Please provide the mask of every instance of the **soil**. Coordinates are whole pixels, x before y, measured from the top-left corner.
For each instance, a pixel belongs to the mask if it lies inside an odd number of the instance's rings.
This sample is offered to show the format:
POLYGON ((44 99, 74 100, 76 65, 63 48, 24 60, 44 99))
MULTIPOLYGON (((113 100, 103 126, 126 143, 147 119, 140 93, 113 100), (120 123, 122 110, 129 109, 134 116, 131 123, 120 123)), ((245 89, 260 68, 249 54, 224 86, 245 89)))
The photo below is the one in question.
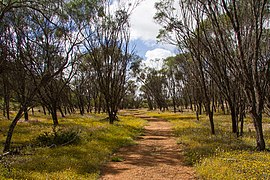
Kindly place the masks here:
POLYGON ((121 162, 109 162, 102 168, 101 173, 101 180, 147 180, 151 179, 156 180, 183 180, 196 179, 195 173, 193 168, 188 166, 184 166, 183 156, 181 152, 181 147, 176 143, 176 139, 173 135, 172 127, 171 123, 167 121, 162 119, 154 118, 142 115, 138 116, 147 120, 148 120, 148 124, 145 127, 144 135, 140 136, 136 142, 136 145, 121 148, 118 152, 113 155, 115 159, 124 160, 121 162))

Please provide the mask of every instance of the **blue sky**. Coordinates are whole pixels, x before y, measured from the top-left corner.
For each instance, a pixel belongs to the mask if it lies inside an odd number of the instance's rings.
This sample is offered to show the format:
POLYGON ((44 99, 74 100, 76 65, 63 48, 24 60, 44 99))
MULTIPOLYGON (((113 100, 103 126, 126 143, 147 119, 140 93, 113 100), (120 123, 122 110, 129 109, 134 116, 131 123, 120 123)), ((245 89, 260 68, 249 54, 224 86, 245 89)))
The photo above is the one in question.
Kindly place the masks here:
POLYGON ((157 66, 154 64, 162 64, 152 61, 158 59, 163 59, 167 57, 175 55, 176 49, 174 46, 166 44, 157 44, 156 37, 158 34, 160 26, 154 22, 153 16, 154 16, 156 11, 154 7, 155 2, 157 2, 160 0, 143 0, 140 4, 133 12, 130 20, 131 22, 131 38, 132 42, 130 42, 136 46, 135 52, 144 59, 145 64, 148 66, 157 66))

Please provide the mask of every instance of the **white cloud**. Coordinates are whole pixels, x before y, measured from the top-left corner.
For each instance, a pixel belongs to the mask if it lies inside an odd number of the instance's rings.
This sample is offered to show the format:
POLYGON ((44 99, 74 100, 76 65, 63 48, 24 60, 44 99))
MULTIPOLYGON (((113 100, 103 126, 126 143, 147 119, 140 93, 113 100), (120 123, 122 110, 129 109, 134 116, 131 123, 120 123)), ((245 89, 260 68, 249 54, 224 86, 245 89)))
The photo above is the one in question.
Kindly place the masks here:
POLYGON ((168 50, 160 48, 158 48, 151 50, 147 51, 145 55, 146 59, 144 62, 144 64, 146 67, 155 68, 156 70, 160 70, 161 69, 163 64, 163 60, 167 58, 167 57, 174 56, 175 54, 168 50))
POLYGON ((168 50, 160 48, 158 48, 151 50, 147 51, 145 56, 146 56, 147 59, 163 59, 173 55, 173 53, 172 53, 168 50))
POLYGON ((134 11, 132 15, 130 20, 131 24, 131 38, 133 39, 137 39, 139 38, 145 41, 153 40, 155 41, 161 26, 155 23, 153 18, 156 12, 156 10, 154 6, 156 2, 160 1, 158 0, 145 0, 140 3, 140 4, 134 11))
MULTIPOLYGON (((157 43, 157 41, 156 37, 159 33, 159 29, 161 29, 161 26, 155 22, 153 18, 156 12, 155 5, 155 3, 159 2, 161 0, 144 0, 138 5, 140 6, 136 7, 131 16, 130 22, 131 24, 131 38, 132 40, 136 40, 140 39, 146 45, 147 49, 155 49, 157 50, 152 50, 147 52, 144 56, 147 59, 156 59, 149 56, 153 56, 152 52, 153 53, 159 54, 157 53, 159 50, 159 53, 163 52, 163 56, 165 52, 170 54, 171 55, 176 49, 175 45, 171 45, 166 43, 157 43), (164 50, 167 49, 167 51, 164 50), (163 49, 162 51, 160 50, 163 49)), ((157 58, 161 58, 163 57, 159 57, 157 58)))

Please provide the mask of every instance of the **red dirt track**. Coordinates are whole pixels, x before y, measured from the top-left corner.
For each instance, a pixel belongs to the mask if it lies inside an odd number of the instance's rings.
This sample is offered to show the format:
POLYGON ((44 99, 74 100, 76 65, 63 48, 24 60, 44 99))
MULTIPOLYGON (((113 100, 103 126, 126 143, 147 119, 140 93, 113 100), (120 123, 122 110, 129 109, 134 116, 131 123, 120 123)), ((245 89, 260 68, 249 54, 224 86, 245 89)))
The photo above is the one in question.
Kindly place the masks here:
POLYGON ((139 137, 139 139, 135 142, 138 144, 131 146, 125 147, 120 149, 114 156, 119 157, 125 159, 121 162, 110 162, 104 166, 101 172, 101 180, 147 180, 151 179, 156 180, 187 180, 196 179, 195 173, 192 167, 185 166, 183 162, 183 155, 181 155, 181 150, 180 146, 176 142, 176 138, 173 136, 171 123, 165 120, 161 119, 148 117, 143 115, 136 115, 149 121, 145 128, 144 135, 139 137))

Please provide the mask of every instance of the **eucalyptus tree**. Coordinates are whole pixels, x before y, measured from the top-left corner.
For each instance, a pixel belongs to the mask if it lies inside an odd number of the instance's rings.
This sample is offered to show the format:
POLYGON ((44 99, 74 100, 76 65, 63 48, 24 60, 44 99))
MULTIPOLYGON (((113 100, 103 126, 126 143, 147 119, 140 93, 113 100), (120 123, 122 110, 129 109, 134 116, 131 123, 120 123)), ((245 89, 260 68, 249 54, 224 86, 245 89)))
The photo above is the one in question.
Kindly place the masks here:
MULTIPOLYGON (((223 1, 211 2, 209 1, 201 3, 204 7, 206 14, 209 18, 212 24, 216 27, 217 31, 216 35, 220 41, 220 44, 224 47, 234 47, 233 51, 230 49, 229 51, 224 48, 224 53, 231 55, 228 61, 230 71, 234 78, 241 84, 241 88, 245 94, 245 97, 247 101, 250 114, 252 118, 256 132, 257 150, 265 150, 265 145, 262 126, 262 115, 266 93, 266 88, 269 83, 270 67, 270 58, 265 58, 263 52, 269 51, 269 46, 264 46, 264 41, 269 41, 269 36, 263 36, 265 25, 269 20, 267 8, 269 4, 268 0, 260 1, 251 0, 245 1, 229 1, 221 0, 223 1), (227 36, 224 32, 223 22, 214 16, 219 17, 225 15, 228 20, 227 23, 230 30, 230 36, 227 36)), ((241 99, 239 103, 243 103, 241 99)), ((238 92, 237 96, 239 96, 238 92)))
POLYGON ((159 70, 157 70, 153 68, 145 68, 146 72, 140 72, 142 73, 139 78, 140 82, 142 83, 142 87, 141 89, 144 93, 147 99, 150 111, 151 110, 157 107, 161 110, 169 109, 168 108, 168 106, 167 101, 169 97, 169 93, 168 93, 166 77, 165 73, 163 69, 159 70))
MULTIPOLYGON (((202 98, 196 96, 195 90, 197 87, 197 82, 195 78, 193 77, 195 76, 197 71, 194 67, 193 63, 191 59, 190 53, 181 53, 183 54, 179 54, 174 57, 170 57, 166 59, 165 60, 164 68, 166 73, 168 90, 170 93, 173 101, 173 105, 179 106, 180 105, 190 109, 193 110, 193 105, 198 105, 197 102, 201 102, 199 103, 202 104, 202 98)), ((175 106, 174 110, 175 112, 176 108, 175 106)), ((199 93, 200 95, 201 97, 201 93, 199 93)))
POLYGON ((1 86, 0 84, 1 90, 1 97, 3 97, 3 103, 2 107, 4 116, 6 116, 8 120, 9 119, 10 119, 9 115, 10 97, 11 93, 11 89, 8 82, 9 82, 9 78, 8 74, 9 70, 9 64, 7 60, 8 54, 8 48, 6 43, 5 42, 6 36, 8 36, 8 34, 5 29, 7 28, 7 25, 4 25, 4 23, 2 23, 0 29, 0 72, 1 86))
POLYGON ((8 54, 7 58, 13 66, 12 72, 16 78, 10 83, 18 90, 22 90, 19 94, 17 92, 20 105, 19 109, 9 128, 5 143, 4 152, 9 151, 12 135, 17 123, 27 108, 32 106, 35 99, 40 89, 48 83, 56 76, 64 70, 74 55, 74 49, 78 43, 78 36, 71 27, 74 23, 70 23, 68 15, 59 16, 65 11, 62 7, 60 1, 51 3, 47 2, 46 9, 39 9, 39 6, 33 7, 24 6, 5 14, 3 18, 9 22, 7 25, 6 30, 9 34, 5 40, 8 47, 8 54))
MULTIPOLYGON (((179 96, 177 96, 177 92, 181 92, 182 91, 177 90, 177 79, 181 79, 181 75, 178 70, 176 64, 175 59, 174 57, 170 57, 164 60, 165 63, 163 68, 165 71, 167 78, 167 80, 166 85, 171 97, 172 101, 173 109, 176 114, 177 108, 177 101, 179 96)), ((179 87, 180 87, 180 83, 178 86, 179 87)))
POLYGON ((156 4, 157 12, 155 16, 156 21, 161 24, 164 28, 160 30, 158 37, 161 41, 166 41, 174 44, 178 46, 182 52, 187 52, 191 54, 191 58, 193 62, 193 73, 198 86, 202 89, 202 93, 205 107, 208 115, 212 134, 215 134, 214 122, 213 117, 213 111, 211 89, 211 81, 207 73, 207 67, 202 57, 202 51, 200 41, 199 33, 197 33, 199 26, 197 26, 201 23, 195 20, 200 20, 199 18, 201 14, 199 5, 194 2, 195 6, 190 6, 193 8, 181 8, 181 6, 187 2, 182 2, 176 3, 176 1, 170 0, 166 0, 168 1, 163 1, 156 4), (173 8, 176 4, 177 8, 173 8))
POLYGON ((168 109, 167 98, 168 100, 168 90, 166 89, 166 85, 167 83, 165 74, 163 70, 160 70, 158 71, 154 69, 150 68, 149 69, 145 78, 144 85, 146 88, 146 93, 150 93, 154 100, 160 110, 163 110, 168 109))
POLYGON ((97 83, 96 81, 97 81, 96 75, 91 65, 92 64, 88 62, 87 56, 82 56, 79 58, 78 65, 78 69, 71 83, 71 85, 73 88, 73 92, 76 98, 75 102, 76 105, 79 109, 81 115, 84 115, 85 111, 87 111, 87 113, 92 112, 92 101, 93 101, 97 100, 93 97, 95 97, 96 89, 95 87, 97 83))
POLYGON ((226 16, 222 14, 210 12, 214 9, 208 9, 210 17, 208 21, 203 21, 201 31, 203 37, 201 41, 203 45, 205 61, 209 66, 211 70, 208 72, 216 83, 225 100, 227 101, 230 109, 231 118, 232 122, 232 132, 239 135, 239 130, 238 123, 239 121, 243 122, 243 115, 245 104, 243 87, 238 85, 239 83, 239 76, 235 74, 235 71, 231 71, 231 66, 230 62, 234 60, 234 54, 235 50, 229 40, 231 39, 231 25, 226 21, 228 20, 226 16), (212 22, 211 23, 211 19, 216 19, 219 24, 212 22))
POLYGON ((3 66, 0 69, 2 68, 6 70, 1 71, 3 72, 1 73, 0 74, 1 84, 0 86, 1 90, 0 96, 3 97, 2 110, 3 108, 3 114, 9 121, 10 117, 10 104, 12 93, 12 88, 9 83, 11 80, 10 76, 9 75, 8 67, 6 62, 5 65, 2 65, 3 66))
POLYGON ((74 86, 74 93, 76 97, 76 104, 79 109, 81 115, 84 115, 85 113, 85 109, 87 101, 87 99, 86 99, 88 91, 90 91, 90 86, 88 89, 87 87, 87 83, 86 81, 91 79, 87 79, 85 72, 79 71, 77 75, 76 74, 72 83, 72 86, 74 86))
POLYGON ((78 12, 71 12, 77 21, 78 26, 84 27, 84 31, 81 31, 81 36, 85 38, 83 50, 81 50, 83 54, 87 55, 88 60, 97 76, 97 82, 98 88, 104 98, 107 112, 109 117, 109 122, 112 124, 116 119, 119 106, 124 95, 124 86, 126 82, 126 74, 128 65, 132 59, 132 53, 129 49, 130 34, 129 33, 129 18, 134 8, 138 5, 139 1, 132 2, 130 1, 115 1, 107 0, 89 1, 86 0, 81 2, 75 1, 71 3, 71 7, 76 7, 82 11, 78 12))
POLYGON ((125 86, 125 95, 121 103, 121 108, 124 109, 138 109, 140 106, 142 102, 141 92, 137 91, 139 90, 139 86, 136 81, 132 80, 128 80, 128 81, 125 86))
POLYGON ((138 56, 135 61, 132 63, 131 68, 131 72, 132 76, 136 78, 136 80, 141 86, 140 91, 144 92, 144 96, 146 99, 150 110, 151 110, 157 106, 160 110, 163 110, 168 109, 168 104, 167 102, 169 98, 170 94, 169 90, 168 89, 168 83, 166 77, 168 72, 166 68, 162 68, 158 70, 154 68, 148 67, 144 64, 142 59, 138 56))
MULTIPOLYGON (((208 0, 204 1, 194 1, 190 0, 178 2, 178 9, 173 7, 174 3, 178 1, 168 1, 158 4, 159 11, 156 18, 161 22, 165 24, 165 29, 161 31, 161 35, 166 35, 162 37, 168 37, 167 31, 175 32, 177 43, 192 53, 200 64, 204 63, 205 71, 218 86, 227 101, 232 101, 230 104, 230 109, 236 112, 243 108, 240 105, 247 101, 249 111, 254 123, 256 134, 257 150, 265 150, 265 145, 262 127, 262 115, 265 99, 267 83, 269 85, 269 57, 265 56, 265 52, 269 51, 269 46, 265 46, 265 42, 269 41, 269 36, 264 35, 266 25, 269 20, 267 7, 269 3, 267 0, 259 1, 255 0, 241 1, 230 1, 222 0, 212 1, 208 0), (242 93, 245 95, 243 99, 242 93)), ((232 124, 234 133, 237 129, 237 123, 232 114, 232 124)))
POLYGON ((186 100, 185 101, 190 103, 190 106, 191 110, 195 110, 196 112, 196 117, 198 121, 199 119, 199 115, 201 115, 203 110, 204 102, 205 102, 203 94, 204 94, 202 86, 200 86, 199 79, 200 76, 198 75, 199 71, 198 72, 197 66, 195 66, 190 53, 186 53, 176 56, 177 60, 177 61, 181 62, 182 68, 184 73, 182 73, 183 77, 183 93, 182 97, 186 100), (194 104, 195 108, 192 108, 192 104, 194 104))
POLYGON ((71 84, 75 98, 74 102, 75 102, 76 107, 78 107, 81 115, 85 114, 85 109, 87 113, 93 112, 92 111, 93 107, 95 113, 100 113, 103 100, 103 98, 100 93, 99 91, 97 79, 98 79, 97 75, 91 63, 87 54, 80 56, 78 60, 78 69, 76 73, 72 79, 71 84))
POLYGON ((60 125, 59 124, 57 112, 59 110, 63 118, 64 115, 65 117, 62 107, 63 102, 67 99, 69 94, 67 93, 69 88, 69 84, 74 72, 73 68, 72 67, 69 73, 65 75, 64 72, 62 72, 49 81, 46 85, 41 87, 38 92, 38 97, 40 100, 42 105, 46 107, 48 110, 52 118, 54 126, 60 125))
MULTIPOLYGON (((31 9, 37 11, 38 11, 44 15, 45 16, 44 10, 46 10, 48 6, 48 5, 53 3, 55 4, 57 3, 52 0, 41 1, 37 0, 19 0, 21 1, 13 0, 2 0, 0 3, 0 22, 2 23, 4 18, 6 17, 8 13, 15 11, 18 9, 23 9, 21 8, 27 9, 31 9)), ((62 3, 60 0, 59 3, 62 3)))

